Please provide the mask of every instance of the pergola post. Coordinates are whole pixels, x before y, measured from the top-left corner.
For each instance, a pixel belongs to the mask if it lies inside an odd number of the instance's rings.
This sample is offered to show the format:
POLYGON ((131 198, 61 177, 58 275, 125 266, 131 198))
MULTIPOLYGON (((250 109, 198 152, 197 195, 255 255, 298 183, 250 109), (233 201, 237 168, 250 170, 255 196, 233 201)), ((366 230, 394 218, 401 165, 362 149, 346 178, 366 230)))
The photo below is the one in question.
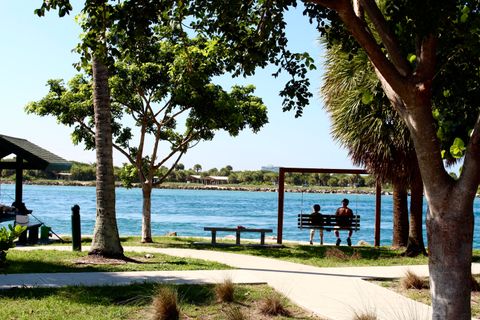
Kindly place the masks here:
POLYGON ((284 208, 284 183, 285 173, 284 168, 280 168, 279 170, 278 187, 278 211, 277 232, 277 244, 282 244, 283 234, 283 230, 284 208))

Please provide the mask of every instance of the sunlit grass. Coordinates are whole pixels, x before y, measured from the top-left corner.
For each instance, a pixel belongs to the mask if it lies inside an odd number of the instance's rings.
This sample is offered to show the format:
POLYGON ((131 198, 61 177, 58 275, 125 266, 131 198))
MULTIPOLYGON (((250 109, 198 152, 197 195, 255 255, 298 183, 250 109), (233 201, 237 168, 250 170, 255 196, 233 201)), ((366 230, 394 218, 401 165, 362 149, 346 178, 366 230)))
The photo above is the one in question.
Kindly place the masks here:
POLYGON ((128 262, 119 264, 91 264, 79 263, 87 256, 87 252, 47 250, 22 251, 18 250, 9 250, 7 257, 7 267, 0 269, 1 273, 44 273, 67 272, 103 272, 126 271, 156 271, 179 270, 207 270, 230 269, 230 267, 220 263, 215 262, 189 258, 183 258, 160 254, 154 254, 153 257, 146 259, 144 253, 132 252, 125 252, 126 256, 132 260, 128 262))
MULTIPOLYGON (((92 320, 152 319, 154 312, 152 304, 162 287, 155 284, 138 284, 129 286, 113 287, 76 287, 54 288, 38 288, 34 289, 22 288, 0 291, 0 319, 60 319, 92 320)), ((246 319, 258 319, 258 303, 262 298, 276 294, 273 289, 265 285, 258 286, 252 285, 238 285, 235 295, 235 303, 224 305, 216 301, 213 285, 179 285, 170 287, 176 292, 181 319, 193 319, 216 320, 225 319, 225 312, 233 306, 238 307, 240 312, 246 315, 246 319)), ((291 312, 292 316, 272 319, 320 319, 310 315, 286 299, 285 306, 291 312)))

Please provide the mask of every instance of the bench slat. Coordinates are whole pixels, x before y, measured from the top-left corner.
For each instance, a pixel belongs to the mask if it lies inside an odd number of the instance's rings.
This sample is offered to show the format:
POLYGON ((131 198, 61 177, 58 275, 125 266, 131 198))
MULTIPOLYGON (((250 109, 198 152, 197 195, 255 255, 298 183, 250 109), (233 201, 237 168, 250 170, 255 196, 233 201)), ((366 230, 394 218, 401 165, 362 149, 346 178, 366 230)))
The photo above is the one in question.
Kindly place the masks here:
POLYGON ((242 228, 214 227, 204 227, 204 231, 210 231, 211 233, 211 242, 214 246, 217 242, 216 241, 216 237, 217 231, 235 232, 236 236, 236 244, 240 246, 240 236, 242 232, 255 232, 260 233, 260 241, 261 245, 265 245, 265 234, 266 232, 270 233, 274 230, 270 229, 258 228, 242 228))
POLYGON ((355 231, 359 230, 360 224, 360 215, 355 215, 350 217, 331 215, 322 215, 315 218, 315 223, 311 221, 311 214, 298 214, 298 228, 306 228, 328 230, 334 230, 351 229, 355 231))

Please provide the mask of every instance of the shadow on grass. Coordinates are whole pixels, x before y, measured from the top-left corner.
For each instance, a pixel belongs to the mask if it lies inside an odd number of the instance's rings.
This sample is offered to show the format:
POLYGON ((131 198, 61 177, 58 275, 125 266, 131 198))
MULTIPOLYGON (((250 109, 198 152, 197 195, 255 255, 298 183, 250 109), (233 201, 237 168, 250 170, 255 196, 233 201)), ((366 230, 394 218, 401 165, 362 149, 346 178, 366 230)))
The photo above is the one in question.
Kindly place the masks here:
MULTIPOLYGON (((16 288, 5 290, 0 290, 0 300, 6 298, 26 301, 30 300, 41 300, 53 297, 61 304, 63 302, 72 302, 79 304, 103 306, 120 305, 147 306, 151 304, 152 300, 160 285, 156 284, 133 284, 126 286, 109 286, 93 287, 73 286, 61 288, 16 288)), ((173 286, 177 291, 180 302, 196 305, 205 305, 214 302, 214 294, 213 285, 177 285, 173 286)))

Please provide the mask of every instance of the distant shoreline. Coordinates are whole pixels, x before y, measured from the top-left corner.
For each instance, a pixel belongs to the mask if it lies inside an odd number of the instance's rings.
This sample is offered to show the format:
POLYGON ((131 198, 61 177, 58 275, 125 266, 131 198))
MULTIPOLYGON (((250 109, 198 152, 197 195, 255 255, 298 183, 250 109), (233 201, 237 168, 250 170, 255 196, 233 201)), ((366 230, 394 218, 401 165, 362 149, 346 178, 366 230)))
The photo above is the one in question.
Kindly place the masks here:
MULTIPOLYGON (((227 191, 238 191, 261 192, 279 192, 277 187, 258 186, 226 185, 206 185, 186 183, 178 184, 166 183, 155 187, 157 189, 167 189, 190 190, 204 190, 227 191)), ((294 187, 285 186, 285 192, 290 193, 307 193, 330 194, 375 194, 375 189, 338 188, 327 188, 317 187, 313 188, 296 186, 294 187)), ((86 186, 95 187, 95 181, 77 181, 55 180, 44 180, 40 181, 25 181, 23 185, 35 185, 68 186, 86 186)), ((2 181, 1 184, 12 184, 15 182, 9 181, 2 181)), ((382 195, 389 195, 392 193, 388 191, 382 191, 382 195)), ((116 182, 116 187, 123 187, 120 182, 116 182)), ((135 185, 134 188, 139 188, 139 185, 135 185)))

